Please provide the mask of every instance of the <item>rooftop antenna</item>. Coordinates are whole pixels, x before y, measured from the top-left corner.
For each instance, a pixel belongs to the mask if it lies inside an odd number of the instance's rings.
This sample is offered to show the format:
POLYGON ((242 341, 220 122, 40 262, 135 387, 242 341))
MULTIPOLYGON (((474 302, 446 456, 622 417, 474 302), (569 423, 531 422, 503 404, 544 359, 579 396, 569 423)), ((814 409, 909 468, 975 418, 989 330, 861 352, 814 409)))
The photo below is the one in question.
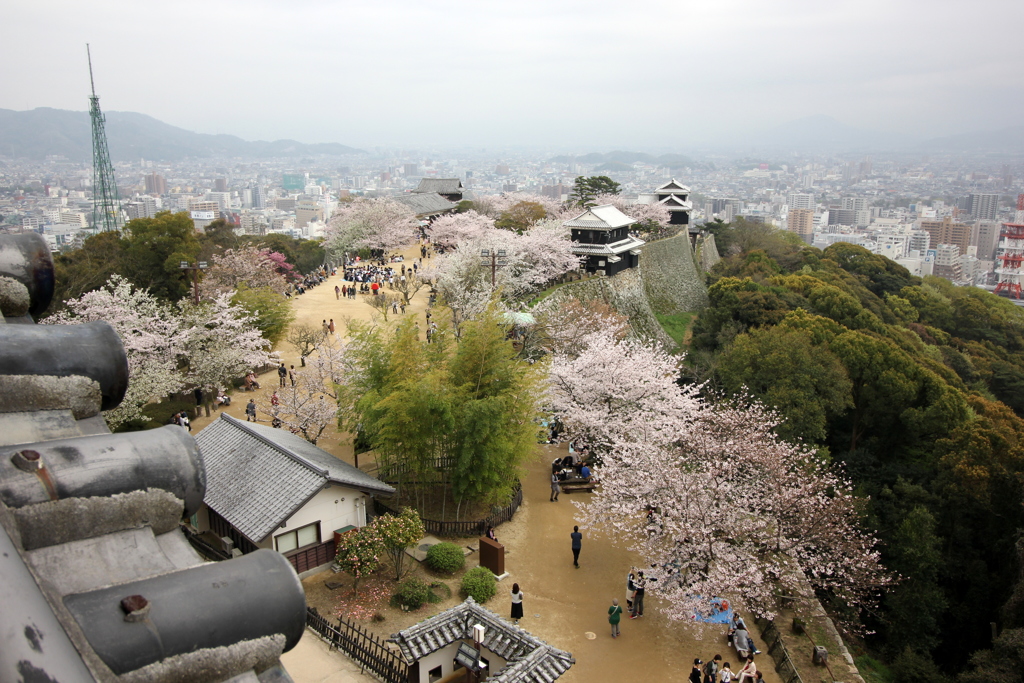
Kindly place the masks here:
POLYGON ((91 62, 91 50, 87 43, 87 54, 91 87, 90 106, 90 114, 92 130, 93 168, 93 228, 101 231, 119 230, 124 224, 113 168, 111 162, 105 130, 105 118, 100 109, 98 96, 96 95, 91 62))

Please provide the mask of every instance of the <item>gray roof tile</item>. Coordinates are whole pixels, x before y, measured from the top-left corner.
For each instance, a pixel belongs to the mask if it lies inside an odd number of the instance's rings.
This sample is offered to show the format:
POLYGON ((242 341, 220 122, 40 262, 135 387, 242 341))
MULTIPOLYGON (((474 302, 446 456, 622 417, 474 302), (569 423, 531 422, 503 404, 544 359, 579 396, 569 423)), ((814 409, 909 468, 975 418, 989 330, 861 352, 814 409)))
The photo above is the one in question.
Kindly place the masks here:
POLYGON ((220 417, 196 435, 196 440, 202 453, 207 475, 205 503, 255 543, 261 542, 313 495, 329 482, 372 493, 393 494, 394 488, 340 460, 290 432, 258 424, 244 422, 223 413, 220 417))

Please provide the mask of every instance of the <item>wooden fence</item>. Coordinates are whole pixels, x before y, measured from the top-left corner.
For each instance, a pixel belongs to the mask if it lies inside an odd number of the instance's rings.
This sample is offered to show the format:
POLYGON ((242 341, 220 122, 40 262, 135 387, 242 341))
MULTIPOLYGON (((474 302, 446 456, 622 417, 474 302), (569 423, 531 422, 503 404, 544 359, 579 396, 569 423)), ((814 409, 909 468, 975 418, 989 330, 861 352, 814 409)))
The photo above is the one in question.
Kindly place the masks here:
POLYGON ((359 664, 362 671, 368 671, 385 683, 409 683, 409 667, 402 657, 385 646, 375 635, 364 629, 341 618, 336 625, 321 616, 315 608, 307 606, 307 626, 327 641, 332 649, 337 648, 359 664))
POLYGON ((298 574, 321 566, 334 560, 336 553, 335 542, 333 538, 325 542, 288 552, 285 556, 298 574))
MULTIPOLYGON (((517 481, 514 494, 509 504, 496 510, 489 516, 483 519, 467 521, 447 521, 422 519, 426 532, 437 536, 454 537, 466 537, 484 534, 489 526, 496 526, 511 519, 523 500, 522 484, 517 481)), ((375 497, 374 502, 374 510, 376 515, 392 514, 397 516, 399 512, 387 506, 375 497)))
POLYGON ((802 679, 793 662, 774 621, 769 621, 765 619, 758 619, 757 621, 763 639, 766 646, 765 649, 775 662, 776 671, 784 683, 802 683, 802 679))

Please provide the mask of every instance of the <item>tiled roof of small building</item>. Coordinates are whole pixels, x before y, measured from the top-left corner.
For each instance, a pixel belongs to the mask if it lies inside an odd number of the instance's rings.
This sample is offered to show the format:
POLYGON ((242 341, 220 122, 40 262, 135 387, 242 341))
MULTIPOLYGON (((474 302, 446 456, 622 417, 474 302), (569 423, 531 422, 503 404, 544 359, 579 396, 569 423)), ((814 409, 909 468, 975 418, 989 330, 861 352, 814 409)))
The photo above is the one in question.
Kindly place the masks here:
POLYGON ((667 193, 687 193, 691 192, 689 187, 672 178, 670 181, 657 188, 654 192, 662 194, 667 193))
POLYGON ((624 214, 612 205, 602 205, 589 208, 578 216, 563 223, 564 227, 575 228, 600 229, 606 230, 629 226, 636 220, 624 214))
POLYGON ((464 192, 464 187, 459 178, 422 178, 417 188, 412 191, 416 193, 458 194, 464 192))
POLYGON ((431 193, 407 194, 394 197, 395 200, 403 204, 413 210, 416 214, 420 216, 445 212, 454 210, 457 206, 436 192, 431 193))
POLYGON ((571 654, 553 647, 514 624, 505 621, 470 597, 461 604, 425 620, 392 636, 389 640, 397 644, 406 660, 412 663, 455 642, 473 638, 473 625, 480 624, 487 628, 482 645, 507 661, 506 666, 490 676, 487 680, 502 683, 554 682, 576 662, 571 654))
POLYGON ((335 483, 359 490, 390 495, 395 492, 392 487, 346 463, 288 431, 242 421, 224 413, 196 436, 206 465, 207 479, 206 504, 256 544, 260 543, 328 482, 335 483))

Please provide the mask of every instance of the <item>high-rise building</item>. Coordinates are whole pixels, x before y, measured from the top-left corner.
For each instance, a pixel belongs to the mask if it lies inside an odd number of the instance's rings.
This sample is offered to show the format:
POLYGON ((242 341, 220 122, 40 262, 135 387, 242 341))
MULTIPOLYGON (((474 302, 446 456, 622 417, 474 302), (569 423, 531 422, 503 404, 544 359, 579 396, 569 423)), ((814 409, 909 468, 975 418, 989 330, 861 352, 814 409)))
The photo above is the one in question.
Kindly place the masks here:
POLYGON ((300 200, 295 207, 295 215, 296 213, 295 226, 297 229, 301 229, 313 221, 323 221, 324 217, 324 212, 322 207, 312 200, 300 200))
POLYGON ((257 209, 266 209, 267 197, 265 189, 261 183, 258 182, 251 185, 252 195, 252 208, 257 209))
POLYGON ((992 221, 996 220, 998 212, 998 206, 999 194, 989 194, 973 193, 969 195, 969 200, 967 210, 975 220, 987 220, 992 221))
POLYGON ((908 249, 916 251, 923 256, 929 249, 931 244, 930 235, 926 230, 914 230, 910 232, 908 249))
POLYGON ((953 244, 959 248, 958 256, 966 252, 971 243, 972 226, 955 222, 949 217, 945 217, 941 221, 933 220, 920 220, 920 229, 927 231, 930 237, 930 241, 932 245, 953 244))
POLYGON ((858 211, 859 210, 868 210, 869 208, 867 199, 858 197, 844 197, 841 201, 841 209, 858 211))
POLYGON ((961 252, 959 247, 954 244, 943 244, 939 243, 936 248, 936 256, 933 273, 936 276, 955 282, 962 280, 962 269, 960 261, 961 252))
POLYGON ((227 187, 227 180, 224 178, 217 178, 214 182, 214 190, 217 192, 226 192, 228 188, 227 187))
POLYGON ((787 204, 790 209, 815 209, 815 199, 813 194, 801 193, 790 193, 787 198, 787 204))
POLYGON ((971 244, 977 247, 977 259, 990 261, 994 259, 1000 235, 1000 226, 998 222, 986 220, 979 220, 974 223, 971 240, 971 244))
POLYGON ((806 242, 810 243, 813 237, 814 219, 814 210, 805 208, 799 209, 790 208, 787 221, 788 230, 797 234, 806 242))
POLYGON ((146 194, 163 195, 167 194, 167 185, 166 180, 162 175, 155 173, 146 174, 145 179, 146 194))

